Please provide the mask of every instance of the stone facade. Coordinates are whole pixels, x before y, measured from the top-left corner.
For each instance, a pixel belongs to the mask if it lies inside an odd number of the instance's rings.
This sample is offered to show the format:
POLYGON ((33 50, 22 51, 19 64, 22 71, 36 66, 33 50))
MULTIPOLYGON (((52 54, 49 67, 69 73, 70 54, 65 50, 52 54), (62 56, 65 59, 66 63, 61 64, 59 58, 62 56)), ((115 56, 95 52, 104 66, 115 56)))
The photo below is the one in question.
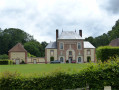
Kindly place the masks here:
POLYGON ((45 56, 46 60, 46 63, 50 63, 50 57, 54 57, 54 60, 57 60, 57 49, 46 49, 45 55, 46 57, 45 56))
POLYGON ((10 60, 13 60, 16 64, 16 60, 19 60, 21 63, 22 61, 26 62, 26 57, 25 59, 26 55, 25 54, 27 53, 24 52, 10 52, 9 55, 10 53, 10 58, 9 56, 10 60))
POLYGON ((16 44, 13 48, 12 48, 8 51, 9 57, 9 59, 14 61, 14 63, 18 62, 18 64, 22 62, 23 60, 26 64, 27 62, 27 51, 26 51, 21 43, 16 44))

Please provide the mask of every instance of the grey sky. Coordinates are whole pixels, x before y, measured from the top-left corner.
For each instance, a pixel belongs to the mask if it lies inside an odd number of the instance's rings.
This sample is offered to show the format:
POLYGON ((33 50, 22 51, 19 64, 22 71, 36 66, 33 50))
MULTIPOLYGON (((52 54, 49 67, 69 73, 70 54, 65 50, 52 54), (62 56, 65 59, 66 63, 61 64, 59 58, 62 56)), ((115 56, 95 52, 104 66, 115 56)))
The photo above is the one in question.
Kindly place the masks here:
POLYGON ((34 36, 34 38, 41 42, 41 41, 45 41, 49 42, 51 41, 55 41, 55 33, 56 29, 59 29, 60 34, 62 30, 62 27, 64 31, 72 31, 76 29, 78 34, 78 30, 81 29, 83 30, 83 37, 93 36, 94 37, 100 35, 104 33, 107 33, 119 18, 119 4, 118 6, 119 1, 117 0, 0 0, 0 28, 4 29, 7 28, 17 28, 21 29, 34 36))

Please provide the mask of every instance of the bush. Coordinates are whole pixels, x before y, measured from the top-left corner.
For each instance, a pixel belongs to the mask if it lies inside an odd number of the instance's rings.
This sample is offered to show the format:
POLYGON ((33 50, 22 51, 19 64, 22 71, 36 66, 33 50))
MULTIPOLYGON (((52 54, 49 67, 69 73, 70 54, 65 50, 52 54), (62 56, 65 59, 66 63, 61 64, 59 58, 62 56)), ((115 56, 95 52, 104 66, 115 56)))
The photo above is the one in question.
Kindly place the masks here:
POLYGON ((8 59, 8 55, 6 54, 2 54, 4 55, 0 55, 0 59, 8 59))
POLYGON ((22 62, 19 64, 26 64, 22 59, 22 62))
POLYGON ((69 60, 66 60, 66 63, 69 63, 69 60))
POLYGON ((115 47, 107 46, 103 46, 105 47, 101 47, 97 48, 96 53, 97 58, 98 60, 102 60, 102 62, 106 61, 111 58, 114 57, 119 56, 119 47, 115 47))
POLYGON ((11 60, 0 60, 0 65, 8 65, 13 64, 13 61, 11 60))
POLYGON ((56 71, 49 74, 38 75, 34 74, 33 76, 28 76, 30 77, 19 75, 21 74, 14 72, 16 73, 6 72, 1 74, 0 79, 0 88, 6 90, 10 88, 11 89, 27 89, 44 90, 48 89, 49 90, 57 90, 68 89, 72 89, 86 87, 86 85, 89 85, 89 88, 92 90, 103 90, 104 86, 112 86, 112 88, 117 88, 115 89, 119 90, 119 61, 115 60, 116 61, 111 61, 112 60, 102 63, 101 60, 98 64, 92 63, 87 64, 88 66, 88 67, 80 71, 71 72, 71 71, 60 70, 56 70, 56 71))
POLYGON ((54 61, 54 57, 50 57, 50 61, 54 61))

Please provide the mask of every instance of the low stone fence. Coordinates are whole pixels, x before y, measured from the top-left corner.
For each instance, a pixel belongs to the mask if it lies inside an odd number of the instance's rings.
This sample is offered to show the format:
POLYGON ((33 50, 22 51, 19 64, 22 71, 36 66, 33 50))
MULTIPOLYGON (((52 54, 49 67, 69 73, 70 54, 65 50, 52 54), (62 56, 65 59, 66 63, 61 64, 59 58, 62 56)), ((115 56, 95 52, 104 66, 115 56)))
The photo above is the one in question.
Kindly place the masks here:
POLYGON ((27 59, 27 63, 30 64, 34 64, 45 63, 45 58, 43 57, 28 57, 27 59))

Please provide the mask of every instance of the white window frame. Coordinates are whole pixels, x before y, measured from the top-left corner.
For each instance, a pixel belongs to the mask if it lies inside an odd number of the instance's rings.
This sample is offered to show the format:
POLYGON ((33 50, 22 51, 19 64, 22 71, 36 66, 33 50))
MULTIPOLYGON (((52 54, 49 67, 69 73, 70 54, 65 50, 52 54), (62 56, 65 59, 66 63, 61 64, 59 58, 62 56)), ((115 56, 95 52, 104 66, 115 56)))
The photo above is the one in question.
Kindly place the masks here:
POLYGON ((87 55, 91 55, 91 50, 89 48, 87 51, 87 55))
POLYGON ((50 56, 53 56, 54 56, 54 50, 50 50, 50 56), (53 55, 52 55, 52 54, 53 54, 53 55))
POLYGON ((60 50, 64 50, 64 43, 62 42, 59 43, 59 48, 60 50), (62 43, 63 45, 63 49, 60 48, 60 44, 62 43))
POLYGON ((79 50, 81 50, 82 48, 81 42, 79 42, 78 42, 77 45, 77 49, 79 50), (81 48, 79 49, 78 46, 79 43, 80 43, 81 48))

